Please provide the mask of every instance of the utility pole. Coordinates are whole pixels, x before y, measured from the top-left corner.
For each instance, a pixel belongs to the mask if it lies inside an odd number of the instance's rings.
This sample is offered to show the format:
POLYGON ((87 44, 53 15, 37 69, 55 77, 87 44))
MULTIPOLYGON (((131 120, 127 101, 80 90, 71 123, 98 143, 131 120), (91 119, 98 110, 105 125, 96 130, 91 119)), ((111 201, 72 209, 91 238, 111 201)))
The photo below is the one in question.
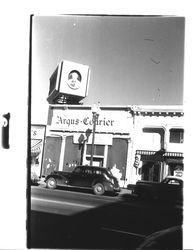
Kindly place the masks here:
POLYGON ((91 155, 90 162, 90 166, 93 166, 93 162, 94 148, 95 135, 96 129, 96 122, 99 116, 99 112, 100 108, 98 106, 94 105, 93 105, 92 109, 93 125, 92 141, 91 148, 91 155))

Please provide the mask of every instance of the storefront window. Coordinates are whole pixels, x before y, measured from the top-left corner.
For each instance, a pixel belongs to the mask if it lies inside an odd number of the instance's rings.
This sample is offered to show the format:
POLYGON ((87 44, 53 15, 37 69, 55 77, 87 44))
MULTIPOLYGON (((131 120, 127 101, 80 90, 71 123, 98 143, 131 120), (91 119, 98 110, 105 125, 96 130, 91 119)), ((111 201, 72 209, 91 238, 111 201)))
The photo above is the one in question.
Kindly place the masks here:
POLYGON ((183 164, 170 163, 168 166, 168 175, 172 175, 176 176, 181 175, 183 174, 183 170, 184 170, 183 164))
POLYGON ((42 176, 45 176, 49 174, 53 171, 56 170, 54 171, 58 170, 59 164, 60 155, 61 145, 61 137, 47 137, 45 143, 45 148, 43 165, 42 172, 42 176))
MULTIPOLYGON (((103 145, 94 145, 93 156, 93 166, 98 166, 102 167, 104 163, 104 152, 105 146, 103 145)), ((88 144, 87 143, 86 152, 86 160, 85 164, 90 164, 91 156, 91 149, 92 145, 88 144)))
POLYGON ((64 171, 69 172, 73 171, 74 168, 78 165, 80 165, 81 159, 81 149, 79 145, 80 144, 77 144, 73 143, 73 136, 67 136, 66 138, 66 142, 64 155, 63 170, 64 171))
POLYGON ((108 148, 107 167, 111 170, 112 174, 120 180, 124 181, 125 180, 126 172, 127 160, 128 142, 126 139, 118 138, 114 138, 113 141, 113 145, 108 147, 108 148))
MULTIPOLYGON (((104 156, 104 145, 94 145, 94 155, 103 156, 104 156)), ((91 155, 91 145, 87 145, 86 155, 87 153, 87 155, 91 155)))
POLYGON ((170 129, 170 143, 183 143, 184 137, 184 130, 182 129, 170 129))

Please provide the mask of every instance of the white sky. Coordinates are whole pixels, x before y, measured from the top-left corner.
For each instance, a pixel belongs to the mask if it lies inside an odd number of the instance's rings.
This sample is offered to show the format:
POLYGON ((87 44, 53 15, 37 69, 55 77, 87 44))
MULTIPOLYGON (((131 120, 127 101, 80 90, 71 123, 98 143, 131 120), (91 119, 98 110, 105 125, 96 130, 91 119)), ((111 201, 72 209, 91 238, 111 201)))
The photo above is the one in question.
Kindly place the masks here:
POLYGON ((48 108, 48 103, 46 99, 48 95, 49 85, 49 79, 59 62, 63 60, 67 60, 85 64, 90 66, 91 72, 88 97, 83 100, 83 104, 92 104, 100 102, 101 105, 135 105, 139 104, 144 105, 174 105, 183 103, 183 76, 184 54, 184 17, 161 17, 97 16, 34 16, 32 23, 32 98, 32 123, 41 123, 46 124, 46 116, 48 108))

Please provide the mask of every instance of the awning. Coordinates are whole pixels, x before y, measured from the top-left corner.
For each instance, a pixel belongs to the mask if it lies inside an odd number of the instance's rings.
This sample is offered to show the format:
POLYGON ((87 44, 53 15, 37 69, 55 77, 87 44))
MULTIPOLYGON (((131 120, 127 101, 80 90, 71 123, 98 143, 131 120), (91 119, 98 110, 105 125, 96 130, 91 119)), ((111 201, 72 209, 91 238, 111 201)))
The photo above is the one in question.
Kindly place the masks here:
POLYGON ((136 150, 136 154, 139 155, 141 155, 142 159, 142 160, 159 161, 167 161, 169 163, 174 163, 176 162, 181 163, 179 162, 183 163, 183 153, 181 152, 166 152, 159 150, 160 151, 143 150, 136 150))
POLYGON ((174 164, 183 164, 183 158, 167 158, 166 161, 167 164, 173 163, 174 164))
POLYGON ((40 154, 42 145, 42 140, 40 139, 41 140, 32 139, 31 142, 31 157, 35 157, 34 158, 38 156, 40 154))

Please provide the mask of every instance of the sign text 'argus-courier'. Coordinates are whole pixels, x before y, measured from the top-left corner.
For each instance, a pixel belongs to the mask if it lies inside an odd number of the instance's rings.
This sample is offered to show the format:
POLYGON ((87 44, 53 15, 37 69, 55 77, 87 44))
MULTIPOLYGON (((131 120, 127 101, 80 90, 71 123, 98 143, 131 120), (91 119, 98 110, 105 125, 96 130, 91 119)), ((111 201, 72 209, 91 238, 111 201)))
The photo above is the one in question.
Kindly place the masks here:
MULTIPOLYGON (((88 125, 93 125, 93 119, 92 119, 88 117, 82 118, 84 119, 73 118, 69 119, 71 118, 62 118, 62 117, 57 115, 56 125, 57 124, 62 124, 70 126, 71 125, 77 125, 82 124, 88 126, 86 125, 90 126, 88 125)), ((101 119, 96 119, 96 125, 103 126, 113 126, 114 122, 114 120, 109 120, 105 118, 101 119)))

